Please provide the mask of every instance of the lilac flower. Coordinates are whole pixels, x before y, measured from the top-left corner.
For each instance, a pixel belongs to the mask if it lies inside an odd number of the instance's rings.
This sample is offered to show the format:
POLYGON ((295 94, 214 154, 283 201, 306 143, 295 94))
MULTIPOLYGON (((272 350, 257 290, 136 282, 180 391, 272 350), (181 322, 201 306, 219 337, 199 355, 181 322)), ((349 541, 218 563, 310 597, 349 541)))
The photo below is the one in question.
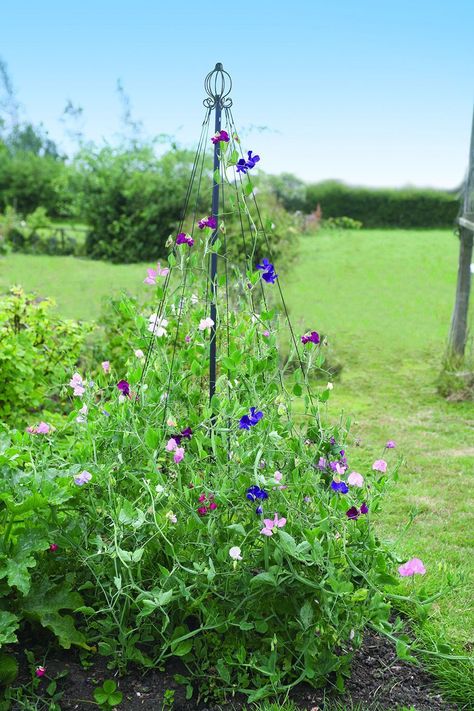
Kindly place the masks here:
POLYGON ((331 488, 335 491, 344 494, 348 493, 349 489, 346 483, 342 481, 334 480, 331 483, 331 488))
POLYGON ((392 440, 388 440, 385 446, 385 448, 389 449, 396 448, 396 443, 392 440))
POLYGON ((176 240, 176 244, 178 245, 183 244, 187 244, 191 248, 194 244, 194 239, 189 235, 185 233, 179 233, 177 236, 176 240))
POLYGON ((251 407, 250 410, 249 415, 245 415, 240 419, 239 428, 242 429, 249 430, 251 426, 255 426, 263 417, 263 412, 259 411, 257 412, 255 407, 251 407))
POLYGON ((169 268, 165 267, 161 267, 160 261, 159 263, 158 261, 156 269, 148 268, 147 271, 148 275, 145 279, 143 283, 151 285, 156 285, 156 281, 157 277, 166 277, 169 273, 169 268))
POLYGON ((90 481, 92 477, 92 474, 85 470, 84 470, 74 478, 74 481, 76 485, 81 486, 90 481))
POLYGON ((275 273, 274 266, 267 258, 263 258, 262 263, 257 265, 256 267, 258 270, 262 270, 262 279, 269 283, 275 283, 276 279, 278 278, 278 274, 275 273))
POLYGON ((382 473, 386 472, 387 466, 387 464, 385 460, 381 459, 380 460, 376 460, 372 466, 373 470, 382 472, 382 473))
POLYGON ((229 142, 230 138, 229 139, 229 135, 225 130, 221 130, 221 131, 216 133, 215 135, 211 137, 211 142, 214 144, 221 142, 229 142))
POLYGON ((201 230, 205 228, 206 227, 208 227, 212 229, 216 229, 217 225, 217 221, 216 217, 212 216, 208 216, 208 217, 202 219, 198 222, 198 226, 201 230))
POLYGON ((117 387, 125 397, 130 397, 130 387, 129 383, 125 380, 121 380, 117 383, 117 387))
POLYGON ((320 457, 318 464, 318 468, 321 470, 325 470, 327 468, 328 464, 327 460, 323 457, 320 457))
POLYGON ((246 498, 251 501, 255 501, 256 499, 263 500, 268 499, 268 493, 263 489, 262 489, 255 484, 247 489, 246 498))
POLYGON ((417 558, 411 559, 397 569, 399 573, 402 577, 409 577, 418 574, 424 575, 426 572, 424 565, 421 560, 417 558))
POLYGON ((110 362, 108 361, 103 361, 101 364, 103 370, 105 374, 108 374, 110 371, 110 362))
POLYGON ((253 169, 255 167, 256 163, 260 161, 260 156, 258 155, 252 156, 253 151, 248 151, 248 159, 241 158, 237 163, 236 168, 237 172, 245 174, 247 173, 249 169, 253 169))
POLYGON ((308 332, 301 336, 301 340, 302 344, 305 344, 310 342, 315 344, 319 344, 320 342, 320 338, 319 334, 315 331, 311 331, 313 332, 308 332))

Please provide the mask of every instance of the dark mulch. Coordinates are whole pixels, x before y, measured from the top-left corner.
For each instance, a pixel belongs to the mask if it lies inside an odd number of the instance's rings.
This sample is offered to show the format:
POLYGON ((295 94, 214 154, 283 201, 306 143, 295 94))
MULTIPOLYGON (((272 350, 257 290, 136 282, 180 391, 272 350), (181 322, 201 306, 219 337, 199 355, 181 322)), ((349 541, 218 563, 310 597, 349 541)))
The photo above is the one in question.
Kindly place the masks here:
MULTIPOLYGON (((444 701, 436 688, 433 678, 419 667, 399 660, 390 641, 369 631, 365 637, 364 646, 356 653, 353 663, 351 679, 347 681, 345 695, 329 695, 328 690, 316 690, 305 684, 300 685, 292 691, 291 698, 300 708, 310 711, 324 711, 325 701, 338 700, 342 708, 349 709, 358 704, 364 709, 374 709, 392 711, 400 706, 413 707, 418 711, 454 711, 457 707, 444 701)), ((244 709, 246 704, 241 700, 234 700, 218 705, 200 704, 194 699, 186 701, 184 688, 174 681, 173 675, 184 671, 177 666, 168 668, 165 673, 155 670, 144 674, 132 674, 115 679, 124 697, 119 709, 126 711, 160 711, 165 691, 174 689, 174 700, 173 711, 225 711, 244 709)), ((58 688, 64 691, 60 704, 64 711, 91 711, 94 689, 106 679, 114 678, 113 673, 106 669, 106 661, 99 657, 94 659, 94 664, 88 669, 83 668, 72 652, 62 657, 57 656, 47 659, 47 674, 51 678, 66 670, 68 674, 60 680, 58 688)), ((25 680, 26 670, 23 666, 21 677, 25 680)))

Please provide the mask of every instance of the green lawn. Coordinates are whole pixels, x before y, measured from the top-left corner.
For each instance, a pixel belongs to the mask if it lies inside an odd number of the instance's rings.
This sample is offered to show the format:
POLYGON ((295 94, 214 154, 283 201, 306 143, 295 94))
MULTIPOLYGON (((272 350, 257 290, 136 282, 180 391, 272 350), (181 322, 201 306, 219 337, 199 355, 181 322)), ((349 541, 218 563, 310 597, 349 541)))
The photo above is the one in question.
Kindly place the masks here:
MULTIPOLYGON (((474 461, 474 403, 448 403, 437 395, 435 385, 448 334, 456 281, 458 241, 450 231, 365 230, 350 232, 326 232, 302 237, 297 260, 280 279, 297 332, 312 327, 328 336, 330 358, 343 364, 342 374, 335 384, 329 407, 329 416, 336 416, 341 409, 353 419, 352 433, 362 441, 359 448, 352 449, 351 467, 361 472, 373 458, 380 458, 385 440, 394 438, 405 461, 399 480, 389 493, 378 525, 384 536, 392 541, 401 555, 422 557, 428 570, 424 581, 433 591, 441 587, 453 571, 462 581, 436 604, 433 621, 437 631, 441 630, 459 653, 467 653, 474 641, 473 571, 474 523, 473 491, 474 461), (407 533, 402 530, 411 512, 418 514, 407 533)), ((97 315, 102 297, 124 289, 139 294, 145 274, 144 265, 118 266, 72 258, 11 255, 0 261, 0 289, 18 283, 41 294, 54 296, 63 315, 88 319, 97 315)))

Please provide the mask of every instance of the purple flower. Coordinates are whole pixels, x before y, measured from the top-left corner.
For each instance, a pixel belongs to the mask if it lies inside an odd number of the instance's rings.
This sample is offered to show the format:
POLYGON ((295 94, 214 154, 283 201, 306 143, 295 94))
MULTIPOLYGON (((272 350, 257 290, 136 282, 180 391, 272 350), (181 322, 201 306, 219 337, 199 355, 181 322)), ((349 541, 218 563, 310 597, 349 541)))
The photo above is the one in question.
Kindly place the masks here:
POLYGON ((385 448, 389 449, 396 448, 396 443, 392 440, 388 440, 385 446, 385 448))
POLYGON ((242 158, 237 162, 236 170, 241 173, 246 174, 249 169, 253 169, 256 163, 260 161, 260 155, 251 156, 253 151, 248 151, 248 159, 246 160, 242 158))
POLYGON ((319 334, 315 331, 311 331, 313 332, 308 332, 301 336, 301 340, 302 344, 305 344, 310 342, 315 344, 319 344, 320 342, 320 338, 319 334))
POLYGON ((360 513, 363 514, 367 514, 368 512, 368 507, 366 503, 367 502, 363 502, 360 508, 360 513))
POLYGON ((337 444, 336 443, 336 440, 332 435, 330 439, 330 444, 333 445, 337 444))
POLYGON ((246 498, 251 501, 268 499, 268 493, 263 489, 262 489, 255 484, 247 489, 246 498))
POLYGON ((211 142, 214 144, 221 142, 229 142, 230 138, 229 139, 229 135, 225 130, 221 130, 221 131, 217 133, 213 136, 211 138, 211 142))
POLYGON ((245 415, 240 419, 239 428, 242 429, 249 430, 251 426, 255 426, 263 417, 263 412, 259 411, 257 412, 255 407, 250 407, 249 415, 245 415))
POLYGON ((335 491, 344 494, 348 493, 349 489, 346 483, 342 481, 333 480, 331 483, 331 488, 335 491))
POLYGON ((130 397, 130 387, 129 383, 125 380, 121 380, 117 383, 117 387, 121 392, 122 394, 128 397, 130 397))
POLYGON ((91 480, 92 476, 92 474, 85 470, 81 472, 81 473, 74 477, 74 481, 77 486, 82 486, 91 480))
POLYGON ((323 457, 320 457, 318 464, 318 468, 323 471, 327 468, 328 464, 327 460, 323 457))
POLYGON ((256 267, 258 270, 262 270, 262 278, 268 283, 274 283, 278 276, 279 275, 275 273, 274 266, 267 258, 263 258, 262 263, 257 265, 256 267))
POLYGON ((213 216, 208 216, 207 218, 203 218, 198 222, 198 226, 201 230, 207 227, 214 229, 216 229, 217 225, 217 221, 215 217, 213 216))
POLYGON ((178 446, 180 444, 182 439, 191 439, 193 433, 192 428, 188 427, 183 430, 182 430, 180 434, 176 435, 173 435, 173 438, 176 442, 178 446))
POLYGON ((346 515, 349 519, 353 520, 357 520, 359 516, 359 511, 356 506, 352 506, 346 513, 346 515))
POLYGON ((178 245, 182 244, 186 244, 190 247, 194 246, 194 242, 193 238, 185 233, 179 233, 176 238, 176 244, 178 245))

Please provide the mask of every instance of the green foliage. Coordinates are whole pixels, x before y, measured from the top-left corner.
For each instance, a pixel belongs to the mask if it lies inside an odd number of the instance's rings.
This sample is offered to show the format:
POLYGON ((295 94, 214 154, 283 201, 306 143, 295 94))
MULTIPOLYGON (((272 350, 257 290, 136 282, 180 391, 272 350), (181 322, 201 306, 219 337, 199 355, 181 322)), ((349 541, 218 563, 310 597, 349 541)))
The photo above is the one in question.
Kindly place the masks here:
POLYGON ((116 682, 112 680, 104 680, 102 687, 97 687, 94 691, 94 697, 98 705, 102 708, 108 709, 119 705, 123 698, 122 692, 118 691, 116 682))
POLYGON ((165 255, 165 243, 171 233, 175 234, 192 166, 192 157, 189 151, 172 150, 159 159, 154 154, 152 147, 143 148, 118 150, 107 148, 97 151, 83 152, 78 159, 78 166, 82 176, 82 212, 90 227, 86 245, 87 254, 95 259, 104 259, 117 263, 144 261, 165 255))
POLYGON ((320 204, 324 219, 347 216, 362 223, 366 228, 387 227, 412 228, 445 227, 453 227, 459 208, 459 200, 457 195, 437 190, 413 188, 393 189, 375 189, 354 187, 335 181, 327 181, 322 183, 307 185, 304 211, 310 213, 320 204))
POLYGON ((323 222, 323 227, 330 229, 343 229, 341 230, 349 229, 353 230, 356 229, 360 229, 363 227, 362 222, 353 219, 348 217, 341 217, 329 218, 323 222))
POLYGON ((12 288, 8 295, 0 299, 0 377, 2 384, 0 396, 0 416, 4 421, 24 427, 28 415, 44 407, 46 396, 52 397, 62 387, 76 363, 86 337, 93 330, 91 326, 72 321, 63 320, 52 311, 54 304, 50 299, 35 298, 26 294, 20 287, 12 288))

